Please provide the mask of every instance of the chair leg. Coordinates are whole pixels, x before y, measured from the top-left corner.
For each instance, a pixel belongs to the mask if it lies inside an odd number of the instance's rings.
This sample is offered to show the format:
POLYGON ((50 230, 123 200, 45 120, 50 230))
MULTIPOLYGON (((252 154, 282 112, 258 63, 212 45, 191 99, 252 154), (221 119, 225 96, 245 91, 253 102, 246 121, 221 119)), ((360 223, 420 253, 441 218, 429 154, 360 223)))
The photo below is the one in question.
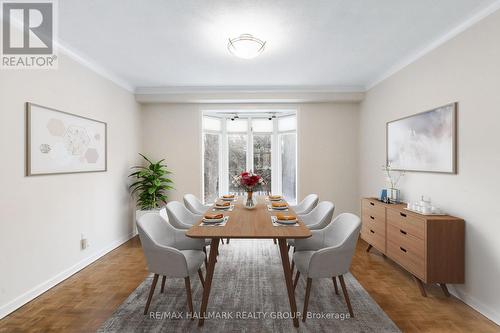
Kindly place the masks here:
POLYGON ((229 244, 230 242, 230 238, 227 238, 226 240, 227 242, 225 243, 229 244))
POLYGON ((332 279, 335 291, 335 294, 339 295, 338 287, 335 275, 333 278, 332 276, 332 279))
MULTIPOLYGON (((294 290, 295 290, 298 283, 299 278, 300 274, 300 271, 297 271, 295 278, 293 288, 294 286, 294 290)), ((293 271, 292 272, 293 274, 293 271)))
POLYGON ((224 239, 222 237, 221 240, 222 244, 224 244, 224 239))
MULTIPOLYGON (((189 276, 187 277, 185 277, 185 282, 187 297, 187 301, 189 310, 192 315, 194 313, 192 300, 191 289, 190 279, 189 276)), ((191 320, 194 320, 194 316, 191 316, 191 320)))
POLYGON ((154 277, 152 282, 150 291, 147 302, 145 307, 144 314, 145 316, 148 312, 148 311, 154 292, 158 279, 159 275, 158 274, 154 274, 154 277))
POLYGON ((206 246, 203 247, 203 251, 205 254, 205 261, 204 259, 205 263, 205 268, 208 267, 208 263, 207 254, 206 246))
MULTIPOLYGON (((292 256, 292 258, 291 271, 293 275, 293 273, 295 264, 293 258, 292 256)), ((294 254, 296 251, 295 246, 293 252, 294 254)))
POLYGON ((292 245, 288 245, 287 248, 288 252, 290 250, 291 246, 292 245))
POLYGON ((198 269, 198 273, 203 289, 205 284, 205 283, 203 275, 201 269, 198 269))
POLYGON ((161 289, 160 293, 163 293, 164 291, 165 284, 166 280, 166 276, 163 276, 162 278, 161 289))
POLYGON ((307 314, 307 310, 309 299, 312 282, 312 279, 308 277, 307 280, 306 292, 305 295, 304 304, 302 316, 302 321, 305 322, 306 320, 307 314))
POLYGON ((344 275, 338 275, 339 279, 343 292, 346 303, 351 317, 354 317, 354 315, 350 301, 345 283, 343 276, 344 275))
POLYGON ((277 242, 276 238, 273 238, 273 242, 276 246, 277 242))

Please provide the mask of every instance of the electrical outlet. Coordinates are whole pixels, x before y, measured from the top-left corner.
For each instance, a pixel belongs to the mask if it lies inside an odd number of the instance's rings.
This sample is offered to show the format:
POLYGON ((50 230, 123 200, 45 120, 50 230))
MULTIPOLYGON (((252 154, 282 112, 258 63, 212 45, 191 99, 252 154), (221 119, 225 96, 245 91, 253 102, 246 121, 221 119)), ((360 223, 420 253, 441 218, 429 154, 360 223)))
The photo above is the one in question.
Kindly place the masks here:
POLYGON ((89 245, 88 239, 87 239, 82 233, 80 242, 81 250, 85 250, 89 245))

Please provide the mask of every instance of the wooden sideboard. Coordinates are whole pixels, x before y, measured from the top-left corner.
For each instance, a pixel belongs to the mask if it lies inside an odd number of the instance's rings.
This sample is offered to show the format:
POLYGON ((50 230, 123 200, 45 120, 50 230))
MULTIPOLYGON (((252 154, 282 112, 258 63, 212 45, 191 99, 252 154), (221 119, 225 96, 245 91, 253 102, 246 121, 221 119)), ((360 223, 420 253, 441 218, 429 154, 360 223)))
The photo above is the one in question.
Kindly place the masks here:
POLYGON ((422 296, 426 296, 424 283, 438 283, 446 296, 450 296, 445 283, 460 284, 464 282, 465 223, 463 219, 450 216, 429 216, 411 212, 405 209, 406 204, 386 204, 374 198, 363 198, 362 203, 362 227, 361 236, 369 245, 367 252, 373 247, 397 263, 413 275, 421 292, 422 296))

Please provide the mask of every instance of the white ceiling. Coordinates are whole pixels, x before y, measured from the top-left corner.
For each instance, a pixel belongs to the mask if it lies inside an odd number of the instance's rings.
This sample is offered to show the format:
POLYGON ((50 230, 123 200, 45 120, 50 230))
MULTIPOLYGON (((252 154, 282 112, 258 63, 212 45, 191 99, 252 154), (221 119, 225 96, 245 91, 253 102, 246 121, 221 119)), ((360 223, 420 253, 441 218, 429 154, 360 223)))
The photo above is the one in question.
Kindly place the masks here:
POLYGON ((495 6, 498 0, 291 0, 196 0, 85 0, 59 0, 59 36, 62 44, 88 62, 101 67, 133 88, 154 87, 332 87, 341 87, 345 90, 363 90, 403 62, 414 56, 468 21, 495 6), (227 39, 243 33, 251 33, 267 42, 267 49, 258 57, 249 61, 236 58, 227 51, 227 39))

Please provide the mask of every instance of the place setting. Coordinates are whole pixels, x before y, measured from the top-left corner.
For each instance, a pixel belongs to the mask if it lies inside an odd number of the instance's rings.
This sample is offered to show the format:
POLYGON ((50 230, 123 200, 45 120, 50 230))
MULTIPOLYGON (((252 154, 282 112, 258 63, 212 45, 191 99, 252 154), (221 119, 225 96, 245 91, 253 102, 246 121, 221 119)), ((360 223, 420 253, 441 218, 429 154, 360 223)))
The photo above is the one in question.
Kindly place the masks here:
POLYGON ((280 213, 279 213, 275 216, 271 216, 272 225, 278 227, 283 226, 299 226, 297 216, 293 215, 287 215, 280 213))
POLYGON ((202 224, 201 222, 200 226, 219 226, 219 227, 223 226, 228 222, 229 218, 229 216, 225 216, 222 214, 205 214, 202 219, 202 224))
POLYGON ((265 199, 266 202, 268 202, 267 207, 269 211, 288 211, 288 204, 283 198, 281 195, 268 195, 265 199))
POLYGON ((234 204, 232 204, 232 201, 224 200, 222 201, 217 201, 214 205, 212 209, 212 211, 232 211, 234 208, 234 204))

